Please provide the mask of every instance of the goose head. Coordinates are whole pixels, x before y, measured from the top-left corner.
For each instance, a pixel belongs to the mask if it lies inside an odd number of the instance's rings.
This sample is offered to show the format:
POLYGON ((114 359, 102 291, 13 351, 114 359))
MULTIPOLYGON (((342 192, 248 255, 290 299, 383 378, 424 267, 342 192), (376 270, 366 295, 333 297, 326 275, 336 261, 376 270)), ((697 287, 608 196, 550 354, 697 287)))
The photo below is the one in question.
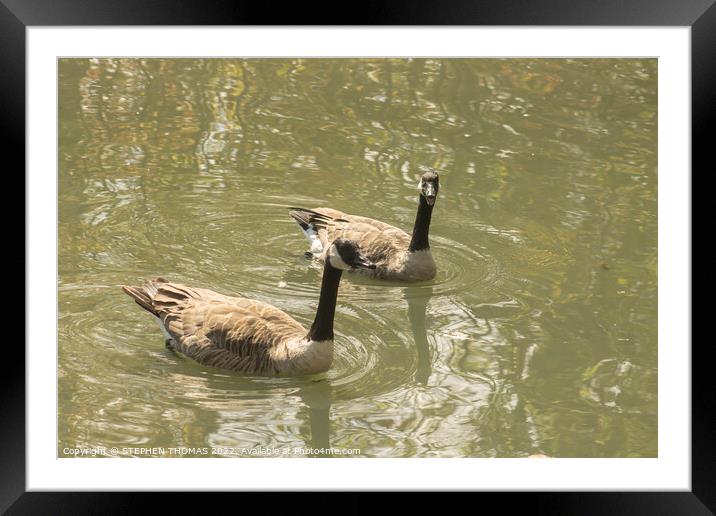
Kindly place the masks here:
POLYGON ((328 260, 331 266, 337 269, 346 270, 360 268, 371 269, 375 269, 376 265, 369 260, 363 253, 355 242, 351 240, 343 239, 338 238, 334 241, 328 251, 328 260))
POLYGON ((433 206, 435 202, 439 189, 439 178, 437 172, 431 169, 422 174, 419 184, 420 194, 425 200, 429 206, 433 206))

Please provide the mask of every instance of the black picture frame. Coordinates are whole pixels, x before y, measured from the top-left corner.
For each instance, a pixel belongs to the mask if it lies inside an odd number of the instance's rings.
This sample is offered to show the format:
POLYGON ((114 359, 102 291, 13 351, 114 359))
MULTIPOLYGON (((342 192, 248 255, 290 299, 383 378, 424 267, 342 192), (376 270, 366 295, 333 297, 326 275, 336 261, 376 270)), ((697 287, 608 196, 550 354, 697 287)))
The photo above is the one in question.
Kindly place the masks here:
MULTIPOLYGON (((0 142, 4 156, 19 156, 17 167, 24 167, 25 129, 25 74, 26 28, 34 26, 131 25, 347 25, 412 25, 681 26, 691 26, 692 74, 692 160, 694 164, 706 159, 709 146, 713 146, 708 129, 714 122, 714 93, 716 89, 716 7, 713 0, 510 0, 430 2, 426 1, 367 1, 351 4, 350 10, 341 10, 336 3, 270 3, 214 0, 122 0, 0 0, 0 60, 3 79, 0 83, 0 116, 5 136, 0 142)), ((529 511, 553 514, 712 514, 716 509, 716 456, 714 452, 714 392, 708 380, 711 368, 706 344, 692 349, 692 492, 528 493, 477 493, 470 495, 493 499, 506 512, 525 504, 529 511)), ((75 493, 25 492, 25 349, 16 342, 12 344, 6 340, 3 352, 2 396, 1 459, 0 511, 16 514, 130 513, 147 508, 151 497, 160 496, 152 493, 75 493)), ((175 493, 162 496, 163 512, 172 510, 174 504, 186 508, 186 498, 175 493)), ((265 503, 268 495, 274 510, 278 507, 274 495, 241 494, 242 504, 265 503)), ((370 507, 359 502, 346 505, 355 510, 370 507)), ((224 501, 236 494, 214 494, 224 501)))

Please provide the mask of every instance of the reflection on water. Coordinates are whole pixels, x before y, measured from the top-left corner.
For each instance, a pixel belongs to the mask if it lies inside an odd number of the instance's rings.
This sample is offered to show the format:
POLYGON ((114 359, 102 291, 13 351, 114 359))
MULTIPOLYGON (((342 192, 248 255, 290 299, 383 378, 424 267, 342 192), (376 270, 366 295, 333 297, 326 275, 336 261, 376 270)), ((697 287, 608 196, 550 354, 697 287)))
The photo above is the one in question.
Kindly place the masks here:
MULTIPOLYGON (((309 415, 310 439, 306 441, 307 447, 315 449, 330 448, 330 413, 332 397, 332 390, 330 382, 323 380, 311 382, 306 382, 299 391, 299 396, 308 409, 309 415)), ((331 454, 314 453, 308 456, 331 456, 331 454)))
POLYGON ((494 59, 72 59, 59 61, 59 447, 104 447, 360 448, 362 456, 398 457, 655 456, 657 452, 656 60, 494 59), (303 257, 306 244, 284 207, 322 205, 379 218, 409 231, 416 211, 418 167, 428 165, 441 171, 441 190, 431 227, 431 242, 439 268, 435 281, 418 285, 381 284, 349 274, 341 284, 336 322, 336 355, 332 369, 318 378, 288 379, 247 378, 200 366, 166 350, 156 324, 117 288, 153 275, 271 302, 310 326, 317 303, 322 271, 303 257))
POLYGON ((420 287, 409 286, 405 288, 404 294, 408 307, 408 317, 412 331, 413 340, 415 347, 417 362, 414 380, 419 384, 426 385, 430 377, 432 370, 432 354, 427 335, 426 324, 426 313, 428 302, 432 294, 432 286, 420 288, 420 287))

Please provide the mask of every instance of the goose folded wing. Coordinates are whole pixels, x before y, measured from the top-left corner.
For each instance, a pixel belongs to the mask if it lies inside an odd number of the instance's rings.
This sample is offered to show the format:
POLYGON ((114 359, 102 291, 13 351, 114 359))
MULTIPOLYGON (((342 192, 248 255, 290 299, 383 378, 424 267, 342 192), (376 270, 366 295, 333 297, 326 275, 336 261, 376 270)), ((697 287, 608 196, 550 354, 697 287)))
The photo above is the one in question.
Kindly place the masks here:
POLYGON ((187 303, 181 313, 173 314, 165 318, 165 325, 177 342, 177 350, 203 364, 234 370, 257 371, 264 371, 270 368, 281 343, 287 339, 304 337, 306 331, 299 323, 286 314, 277 309, 267 310, 265 304, 237 298, 229 298, 231 302, 204 301, 198 300, 187 303))

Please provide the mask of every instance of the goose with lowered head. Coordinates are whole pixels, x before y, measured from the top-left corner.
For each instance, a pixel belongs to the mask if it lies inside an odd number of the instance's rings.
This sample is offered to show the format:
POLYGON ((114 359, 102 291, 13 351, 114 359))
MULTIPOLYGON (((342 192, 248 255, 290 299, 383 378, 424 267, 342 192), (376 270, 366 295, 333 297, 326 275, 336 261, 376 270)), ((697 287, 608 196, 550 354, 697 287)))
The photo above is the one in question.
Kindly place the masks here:
POLYGON ((333 356, 333 325, 339 284, 343 270, 370 269, 375 267, 353 241, 338 239, 328 246, 318 307, 313 325, 308 331, 296 320, 278 308, 260 301, 223 295, 207 289, 189 287, 157 278, 140 287, 122 286, 123 290, 138 304, 157 318, 166 338, 166 346, 202 364, 257 376, 294 376, 320 373, 329 369, 333 356))

